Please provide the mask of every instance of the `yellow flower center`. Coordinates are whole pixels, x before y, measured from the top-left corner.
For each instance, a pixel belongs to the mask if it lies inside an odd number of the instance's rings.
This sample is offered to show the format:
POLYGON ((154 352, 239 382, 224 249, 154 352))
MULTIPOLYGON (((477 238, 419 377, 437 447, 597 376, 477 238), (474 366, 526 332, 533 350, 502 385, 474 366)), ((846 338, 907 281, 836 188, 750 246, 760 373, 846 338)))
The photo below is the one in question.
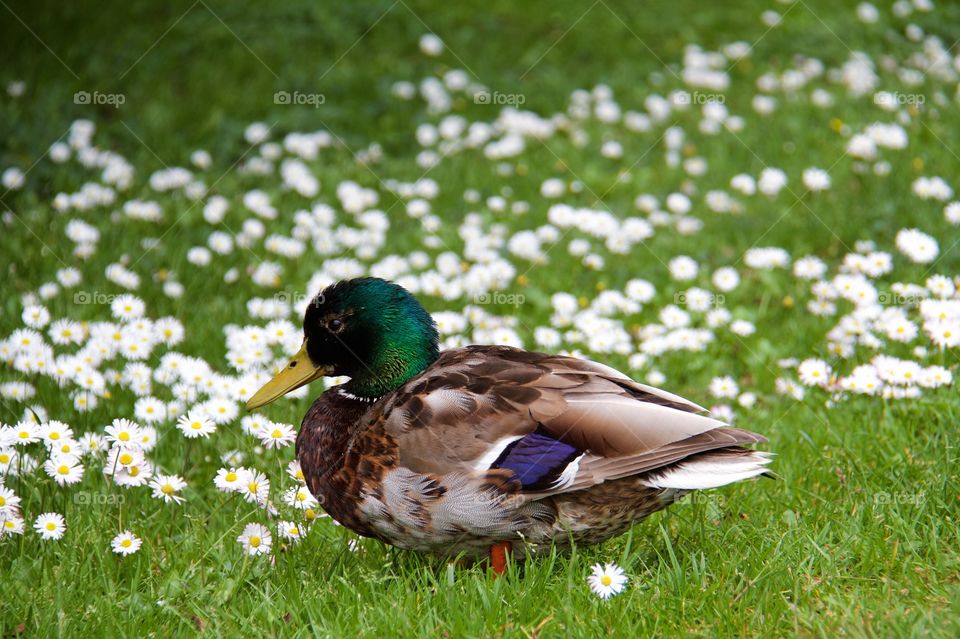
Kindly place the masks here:
POLYGON ((132 455, 128 453, 122 453, 119 458, 120 463, 124 465, 128 465, 128 464, 132 463, 133 459, 132 455))
POLYGON ((195 430, 201 430, 202 428, 202 423, 198 421, 193 421, 191 424, 191 428, 195 430))
POLYGON ((69 474, 70 469, 67 465, 63 464, 57 468, 57 472, 62 475, 66 475, 69 474))
POLYGON ((290 535, 297 536, 299 535, 299 531, 298 527, 294 526, 293 526, 287 530, 290 535))
POLYGON ((6 498, 2 496, 0 496, 0 507, 2 507, 6 505, 6 498))
POLYGON ((125 432, 121 432, 118 436, 119 441, 125 441, 125 442, 130 440, 130 436, 128 432, 124 431, 125 432))
POLYGON ((225 476, 225 480, 229 482, 235 482, 237 478, 237 474, 234 472, 228 472, 225 476))
POLYGON ((606 586, 610 586, 612 583, 612 578, 608 575, 603 575, 600 580, 603 585, 606 586))
POLYGON ((126 538, 120 542, 120 546, 124 548, 128 548, 132 545, 132 541, 130 539, 126 538))
POLYGON ((305 510, 305 516, 307 520, 312 520, 316 518, 318 514, 311 508, 309 508, 305 510))
MULTIPOLYGON (((10 459, 9 455, 4 453, 0 453, 0 463, 4 464, 9 463, 10 459)), ((2 502, 0 502, 0 505, 2 505, 2 502)))
POLYGON ((54 531, 56 528, 56 524, 53 522, 48 522, 46 525, 46 529, 49 531, 54 531))
POLYGON ((249 544, 252 548, 256 548, 260 546, 261 544, 261 540, 259 536, 251 536, 249 540, 249 544))
POLYGON ((174 494, 175 490, 171 484, 167 483, 162 486, 161 491, 163 493, 166 495, 170 495, 174 494))
POLYGON ((8 520, 4 522, 4 526, 9 529, 13 529, 15 528, 15 524, 12 520, 8 520))
POLYGON ((257 482, 250 482, 248 485, 248 489, 250 493, 255 493, 258 491, 259 487, 257 482))
POLYGON ((49 438, 52 440, 57 440, 61 437, 59 433, 54 431, 49 434, 49 438))
POLYGON ((138 476, 140 472, 139 468, 135 467, 131 467, 128 472, 133 477, 134 477, 138 476))
POLYGON ((282 432, 278 429, 274 429, 271 434, 271 438, 278 439, 282 437, 282 432))

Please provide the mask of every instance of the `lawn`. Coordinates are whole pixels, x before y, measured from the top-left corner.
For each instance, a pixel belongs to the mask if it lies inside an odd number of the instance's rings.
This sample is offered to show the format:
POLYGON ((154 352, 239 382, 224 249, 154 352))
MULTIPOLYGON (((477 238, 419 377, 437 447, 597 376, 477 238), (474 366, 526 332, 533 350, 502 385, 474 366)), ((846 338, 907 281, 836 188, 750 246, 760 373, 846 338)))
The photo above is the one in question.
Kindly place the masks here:
MULTIPOLYGON (((1 636, 448 636, 959 636, 960 632, 960 402, 952 378, 958 371, 960 312, 958 49, 960 5, 919 1, 860 5, 822 1, 713 3, 651 1, 431 3, 402 0, 359 3, 186 1, 63 3, 0 1, 0 271, 0 423, 0 488, 20 501, 0 506, 1 636), (378 274, 407 285, 442 322, 446 344, 501 343, 586 356, 700 403, 739 427, 766 434, 777 479, 749 481, 689 496, 605 544, 532 558, 495 580, 481 564, 470 567, 385 546, 287 504, 293 446, 270 448, 253 434, 241 406, 269 368, 299 347, 302 308, 319 285, 359 274, 378 274), (185 480, 168 504, 147 486, 120 486, 104 468, 104 453, 84 451, 119 417, 156 429, 140 468, 185 480), (18 443, 18 428, 49 434, 51 420, 70 426, 82 478, 63 486, 45 469, 45 442, 18 443), (215 487, 219 468, 252 467, 270 479, 269 509, 215 487), (625 592, 602 601, 586 585, 593 563, 616 562, 630 577, 625 592), (225 417, 211 436, 188 440, 176 426, 178 414, 220 406, 225 417), (273 530, 270 553, 249 555, 236 538, 253 522, 273 530), (63 515, 67 530, 60 540, 44 540, 33 524, 43 512, 63 515), (257 354, 238 348, 236 335, 267 335, 266 327, 285 332, 257 354), (110 541, 127 530, 143 543, 132 555, 113 553, 110 541), (281 538, 278 521, 294 522, 306 533, 299 541, 281 538), (172 375, 169 362, 191 362, 196 379, 172 375)), ((265 418, 296 427, 322 383, 264 409, 265 418)))

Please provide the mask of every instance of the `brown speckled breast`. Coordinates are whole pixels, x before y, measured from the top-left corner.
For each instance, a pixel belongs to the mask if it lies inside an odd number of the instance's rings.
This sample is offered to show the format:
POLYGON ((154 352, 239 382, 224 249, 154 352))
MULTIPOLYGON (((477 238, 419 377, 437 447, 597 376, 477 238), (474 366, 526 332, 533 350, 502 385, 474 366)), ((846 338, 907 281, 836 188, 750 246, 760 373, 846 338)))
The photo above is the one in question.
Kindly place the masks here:
POLYGON ((341 524, 362 535, 379 537, 364 521, 357 509, 364 490, 378 485, 384 472, 397 464, 397 447, 390 436, 381 431, 366 429, 359 434, 356 429, 362 415, 375 404, 342 395, 333 387, 318 398, 304 417, 296 442, 296 449, 307 487, 328 514, 341 524), (363 451, 362 458, 358 451, 363 451))

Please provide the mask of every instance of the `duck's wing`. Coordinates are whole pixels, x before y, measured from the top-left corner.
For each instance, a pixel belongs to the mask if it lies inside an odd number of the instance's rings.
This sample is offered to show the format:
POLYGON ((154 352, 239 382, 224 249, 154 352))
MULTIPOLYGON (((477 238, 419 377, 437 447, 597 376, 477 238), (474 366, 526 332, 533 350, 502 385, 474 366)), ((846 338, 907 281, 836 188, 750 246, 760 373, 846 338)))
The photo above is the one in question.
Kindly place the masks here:
POLYGON ((701 414, 705 409, 678 396, 631 380, 619 371, 594 362, 497 346, 473 346, 444 352, 434 365, 383 400, 375 417, 398 444, 400 465, 420 473, 481 473, 498 469, 510 469, 523 494, 540 496, 581 489, 608 480, 654 471, 699 453, 765 441, 761 435, 727 427, 724 423, 701 414))

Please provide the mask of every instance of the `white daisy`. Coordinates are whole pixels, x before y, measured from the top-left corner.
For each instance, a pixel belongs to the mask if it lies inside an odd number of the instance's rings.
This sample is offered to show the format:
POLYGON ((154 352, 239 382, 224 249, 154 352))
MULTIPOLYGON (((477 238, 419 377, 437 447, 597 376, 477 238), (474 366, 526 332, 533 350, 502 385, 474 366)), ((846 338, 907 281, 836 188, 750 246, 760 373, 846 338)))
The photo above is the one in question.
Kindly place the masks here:
POLYGON ((596 564, 592 567, 592 573, 588 578, 588 583, 592 591, 602 599, 606 599, 621 592, 625 589, 628 579, 623 570, 617 565, 613 563, 608 563, 604 565, 596 564))
POLYGON ((60 485, 69 485, 77 483, 82 479, 84 472, 84 468, 79 462, 78 458, 72 455, 54 455, 44 463, 44 471, 60 485))
POLYGON ((220 468, 217 473, 214 479, 214 483, 217 489, 223 492, 236 492, 242 490, 248 482, 249 472, 244 468, 220 468))
POLYGON ((129 531, 123 531, 112 539, 111 546, 114 553, 125 556, 131 555, 137 552, 140 548, 142 544, 142 540, 129 531))
POLYGON ((302 538, 303 534, 301 527, 297 523, 289 521, 280 520, 277 525, 279 536, 290 541, 298 541, 302 538))
POLYGON ((255 556, 269 553, 272 545, 272 537, 269 529, 262 525, 257 523, 247 524, 242 533, 237 539, 247 553, 255 556))
POLYGON ((195 409, 189 411, 178 419, 177 426, 184 436, 190 439, 201 437, 207 437, 212 433, 216 431, 216 424, 203 412, 195 409))
POLYGON ((61 514, 50 512, 41 514, 37 517, 33 525, 34 529, 41 538, 45 540, 58 540, 62 538, 66 530, 66 526, 64 518, 61 514))
POLYGON ((166 475, 158 473, 149 484, 153 491, 152 496, 167 503, 173 502, 180 505, 185 499, 177 493, 188 485, 179 475, 166 475))
POLYGON ((286 447, 294 441, 297 433, 290 425, 281 423, 269 422, 262 426, 257 436, 267 449, 286 447))

